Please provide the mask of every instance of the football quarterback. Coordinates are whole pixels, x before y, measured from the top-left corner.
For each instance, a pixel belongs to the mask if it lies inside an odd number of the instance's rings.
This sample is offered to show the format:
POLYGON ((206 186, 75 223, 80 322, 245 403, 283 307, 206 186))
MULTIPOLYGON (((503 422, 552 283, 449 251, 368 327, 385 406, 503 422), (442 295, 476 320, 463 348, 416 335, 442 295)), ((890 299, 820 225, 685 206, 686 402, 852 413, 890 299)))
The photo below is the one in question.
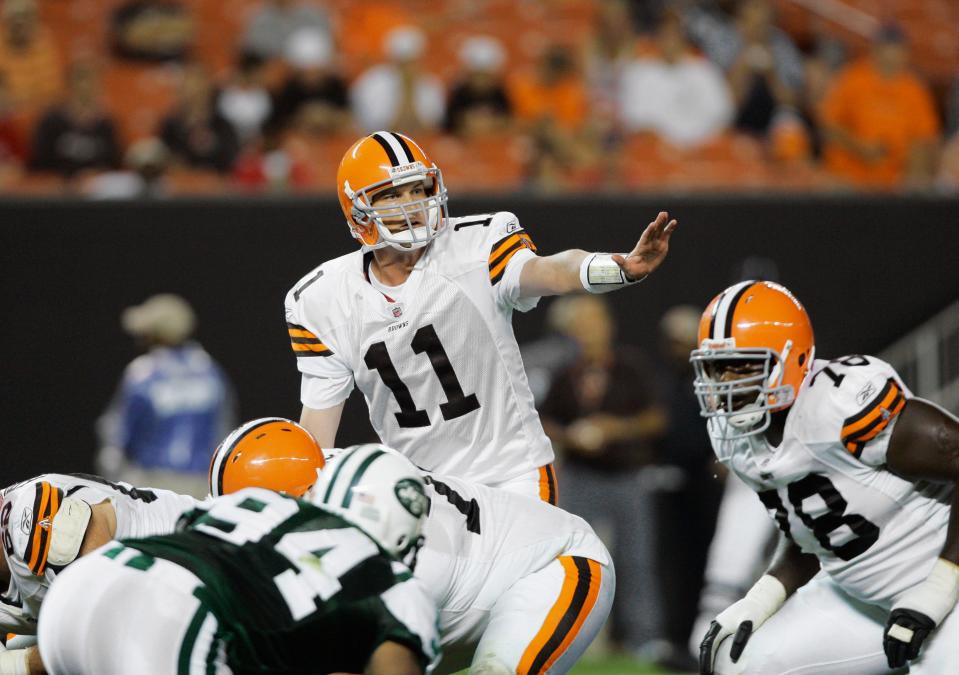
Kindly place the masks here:
MULTIPOLYGON (((439 607, 439 628, 443 658, 434 673, 453 673, 469 666, 471 672, 499 675, 509 673, 566 673, 596 636, 610 610, 616 583, 609 553, 585 521, 541 501, 439 474, 426 473, 427 516, 423 527, 424 543, 413 571, 439 607)), ((231 434, 232 442, 222 444, 214 456, 210 474, 211 494, 253 486, 284 491, 286 466, 293 472, 311 473, 301 447, 288 445, 289 436, 274 435, 269 442, 255 440, 260 428, 255 420, 231 434), (266 465, 273 467, 269 475, 257 468, 266 465)), ((328 451, 326 468, 318 461, 311 471, 317 482, 305 496, 357 511, 362 518, 365 465, 380 455, 396 452, 381 445, 369 445, 367 454, 357 454, 350 449, 328 451)), ((388 523, 371 520, 354 520, 373 535, 388 523)))
POLYGON ((743 598, 716 616, 700 646, 701 673, 877 673, 908 666, 913 673, 951 673, 959 661, 959 619, 952 610, 959 595, 959 531, 952 508, 959 469, 959 420, 936 406, 913 396, 890 365, 872 356, 853 355, 827 361, 816 359, 812 326, 804 307, 786 288, 770 282, 745 281, 729 287, 710 302, 700 320, 699 347, 690 354, 695 373, 694 386, 717 458, 753 489, 782 532, 780 546, 768 570, 743 598))
POLYGON ((663 212, 648 226, 631 252, 623 255, 572 250, 539 258, 533 240, 514 214, 506 212, 450 217, 442 172, 410 137, 384 130, 362 138, 347 150, 339 167, 336 187, 344 217, 360 248, 309 271, 287 294, 285 310, 290 340, 301 375, 302 423, 324 447, 333 447, 345 400, 355 385, 364 393, 372 425, 382 442, 411 458, 417 466, 555 502, 557 491, 552 466, 553 452, 537 415, 512 328, 512 311, 530 311, 542 296, 584 291, 602 293, 631 286, 661 265, 676 223, 663 212))

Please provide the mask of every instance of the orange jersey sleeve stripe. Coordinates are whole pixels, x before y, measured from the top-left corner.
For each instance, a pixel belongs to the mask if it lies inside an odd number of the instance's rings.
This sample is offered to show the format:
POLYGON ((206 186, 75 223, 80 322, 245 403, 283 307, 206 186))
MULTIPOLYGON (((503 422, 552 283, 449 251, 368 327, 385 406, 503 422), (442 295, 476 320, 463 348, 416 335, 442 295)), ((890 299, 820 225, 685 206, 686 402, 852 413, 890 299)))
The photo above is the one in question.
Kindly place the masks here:
POLYGON ((518 250, 525 248, 535 251, 535 246, 527 234, 521 233, 509 237, 503 245, 498 248, 490 258, 489 270, 491 280, 494 285, 501 279, 504 271, 509 262, 518 250))
POLYGON ((296 338, 318 340, 318 338, 312 333, 305 329, 296 329, 290 328, 288 332, 291 338, 296 338))
POLYGON ((849 451, 857 455, 861 452, 862 445, 875 437, 888 426, 889 422, 900 413, 905 403, 905 397, 901 389, 891 377, 880 392, 862 411, 844 420, 844 425, 841 432, 841 440, 849 451))
POLYGON ((24 557, 28 566, 35 575, 42 576, 44 572, 50 544, 50 537, 53 519, 59 508, 61 497, 61 491, 45 481, 36 484, 36 495, 34 505, 34 517, 27 549, 24 557))
POLYGON ((601 580, 601 570, 598 564, 586 558, 563 556, 558 559, 564 568, 566 575, 559 597, 551 609, 541 627, 524 652, 517 667, 518 675, 535 675, 546 672, 572 642, 594 606, 601 580))
POLYGON ((327 353, 331 353, 328 347, 321 343, 297 343, 293 342, 292 347, 293 351, 298 353, 304 352, 327 353))
POLYGON ((555 506, 558 502, 558 497, 556 485, 555 472, 552 464, 548 464, 539 468, 539 495, 541 500, 555 506))

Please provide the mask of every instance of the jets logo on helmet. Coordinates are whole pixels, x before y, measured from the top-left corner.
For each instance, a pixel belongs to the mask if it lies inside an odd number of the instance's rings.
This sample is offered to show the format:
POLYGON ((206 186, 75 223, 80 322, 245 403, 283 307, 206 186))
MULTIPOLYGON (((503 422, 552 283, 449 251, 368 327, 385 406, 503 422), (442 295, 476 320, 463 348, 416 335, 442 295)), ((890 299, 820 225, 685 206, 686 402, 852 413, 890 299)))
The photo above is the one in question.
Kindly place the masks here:
POLYGON ((317 472, 325 463, 322 451, 311 434, 299 424, 285 418, 272 417, 251 420, 229 433, 213 453, 208 476, 210 494, 215 497, 231 493, 246 487, 260 487, 300 497, 316 482, 317 472))
POLYGON ((814 336, 808 315, 800 302, 782 285, 763 281, 744 281, 729 287, 711 301, 702 315, 699 328, 699 348, 693 351, 690 358, 695 371, 694 388, 703 416, 710 419, 710 434, 726 439, 754 435, 767 430, 771 420, 770 413, 790 407, 814 359, 814 336))
POLYGON ((422 544, 422 526, 428 507, 423 478, 419 471, 407 458, 384 446, 377 444, 367 444, 346 449, 334 458, 322 472, 309 497, 313 502, 339 515, 366 532, 385 550, 413 567, 417 553, 422 544))
POLYGON ((378 131, 357 141, 343 156, 337 174, 337 191, 340 204, 353 236, 368 250, 389 246, 404 251, 423 247, 442 232, 448 219, 447 194, 440 169, 433 163, 415 141, 401 134, 387 131, 378 131), (375 204, 377 194, 391 188, 421 181, 424 194, 423 198, 403 203, 375 204))

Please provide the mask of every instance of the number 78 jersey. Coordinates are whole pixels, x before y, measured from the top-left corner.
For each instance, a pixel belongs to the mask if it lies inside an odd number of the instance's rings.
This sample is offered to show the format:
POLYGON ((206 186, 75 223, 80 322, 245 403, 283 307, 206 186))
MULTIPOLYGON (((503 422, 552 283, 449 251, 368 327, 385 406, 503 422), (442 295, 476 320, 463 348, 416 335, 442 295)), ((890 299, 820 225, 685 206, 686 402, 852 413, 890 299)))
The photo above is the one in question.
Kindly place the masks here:
POLYGON ((886 451, 898 416, 911 394, 890 366, 877 358, 857 355, 831 361, 816 360, 789 412, 780 446, 772 449, 759 435, 731 441, 712 440, 717 456, 759 494, 761 500, 782 531, 808 553, 817 554, 824 570, 848 593, 869 603, 890 604, 897 596, 926 577, 944 544, 952 490, 947 486, 905 479, 885 469, 886 451))
POLYGON ((511 323, 513 309, 528 311, 539 299, 519 299, 519 277, 523 264, 534 256, 534 244, 512 213, 499 213, 449 219, 443 234, 432 242, 399 292, 375 284, 369 270, 373 253, 359 251, 328 261, 305 276, 286 296, 286 316, 292 346, 303 381, 301 397, 305 406, 316 409, 332 408, 346 399, 355 384, 365 395, 372 425, 383 443, 395 448, 423 468, 489 485, 507 481, 553 461, 553 452, 536 413, 511 323))

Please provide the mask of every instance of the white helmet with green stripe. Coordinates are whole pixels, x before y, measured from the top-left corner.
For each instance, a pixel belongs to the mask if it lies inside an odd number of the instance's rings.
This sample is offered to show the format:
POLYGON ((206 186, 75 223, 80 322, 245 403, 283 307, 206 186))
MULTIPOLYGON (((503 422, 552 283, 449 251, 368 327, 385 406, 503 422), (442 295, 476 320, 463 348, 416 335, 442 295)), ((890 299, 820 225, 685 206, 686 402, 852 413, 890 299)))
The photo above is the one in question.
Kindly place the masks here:
POLYGON ((429 505, 420 471, 405 457, 381 444, 367 444, 348 448, 329 458, 316 483, 306 496, 312 502, 341 516, 367 533, 384 549, 412 567, 422 542, 422 529, 429 505))

